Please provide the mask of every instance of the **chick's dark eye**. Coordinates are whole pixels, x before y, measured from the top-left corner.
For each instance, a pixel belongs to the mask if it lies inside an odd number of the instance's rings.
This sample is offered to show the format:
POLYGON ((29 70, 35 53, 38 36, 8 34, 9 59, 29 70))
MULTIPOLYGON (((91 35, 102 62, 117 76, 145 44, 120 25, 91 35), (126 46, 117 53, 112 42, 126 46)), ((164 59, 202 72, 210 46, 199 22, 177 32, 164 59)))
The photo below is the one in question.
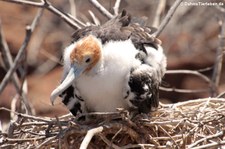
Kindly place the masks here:
POLYGON ((84 61, 87 63, 89 63, 91 59, 89 58, 88 58, 84 61))

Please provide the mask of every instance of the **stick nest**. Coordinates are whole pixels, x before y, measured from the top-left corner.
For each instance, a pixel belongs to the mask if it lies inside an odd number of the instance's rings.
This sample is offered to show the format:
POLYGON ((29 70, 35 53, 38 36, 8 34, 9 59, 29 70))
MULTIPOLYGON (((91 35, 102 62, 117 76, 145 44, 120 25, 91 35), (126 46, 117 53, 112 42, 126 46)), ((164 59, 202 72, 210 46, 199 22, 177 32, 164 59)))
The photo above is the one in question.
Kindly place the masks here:
POLYGON ((79 118, 73 117, 71 114, 56 118, 44 118, 22 114, 18 114, 18 120, 15 122, 11 122, 8 133, 0 133, 0 148, 10 147, 29 148, 79 148, 77 147, 86 148, 112 148, 216 148, 225 144, 224 129, 225 131, 225 99, 211 98, 207 98, 166 105, 161 105, 158 110, 147 115, 142 114, 134 116, 130 113, 128 111, 120 110, 114 113, 90 113, 86 116, 87 120, 83 121, 79 118))

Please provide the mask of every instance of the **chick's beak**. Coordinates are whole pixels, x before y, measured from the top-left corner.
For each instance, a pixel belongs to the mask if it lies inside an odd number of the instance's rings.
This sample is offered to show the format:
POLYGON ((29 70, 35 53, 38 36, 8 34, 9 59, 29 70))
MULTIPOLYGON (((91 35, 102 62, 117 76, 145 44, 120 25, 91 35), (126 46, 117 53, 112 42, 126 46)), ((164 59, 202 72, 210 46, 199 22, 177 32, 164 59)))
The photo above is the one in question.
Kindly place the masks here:
POLYGON ((54 102, 57 97, 64 91, 74 82, 76 78, 78 78, 83 71, 83 70, 84 69, 80 68, 71 67, 70 71, 69 72, 65 78, 58 87, 54 90, 53 91, 51 94, 50 99, 53 106, 54 104, 54 102))

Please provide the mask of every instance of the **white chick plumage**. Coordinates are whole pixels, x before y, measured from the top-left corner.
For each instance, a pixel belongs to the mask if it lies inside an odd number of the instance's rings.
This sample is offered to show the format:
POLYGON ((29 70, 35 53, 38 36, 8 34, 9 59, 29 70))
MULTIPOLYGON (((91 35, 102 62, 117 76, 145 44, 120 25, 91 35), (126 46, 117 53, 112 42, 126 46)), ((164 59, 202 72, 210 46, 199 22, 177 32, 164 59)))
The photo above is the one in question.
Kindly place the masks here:
POLYGON ((119 15, 101 26, 89 26, 76 31, 73 36, 74 42, 65 49, 64 58, 64 75, 61 83, 51 94, 52 104, 58 95, 62 98, 62 102, 66 105, 73 115, 77 115, 77 113, 98 112, 111 112, 116 111, 117 108, 131 109, 136 109, 142 113, 147 113, 158 107, 159 100, 158 93, 160 83, 166 69, 166 58, 160 45, 161 44, 160 40, 152 36, 152 28, 147 27, 143 24, 143 20, 133 18, 124 11, 119 15))

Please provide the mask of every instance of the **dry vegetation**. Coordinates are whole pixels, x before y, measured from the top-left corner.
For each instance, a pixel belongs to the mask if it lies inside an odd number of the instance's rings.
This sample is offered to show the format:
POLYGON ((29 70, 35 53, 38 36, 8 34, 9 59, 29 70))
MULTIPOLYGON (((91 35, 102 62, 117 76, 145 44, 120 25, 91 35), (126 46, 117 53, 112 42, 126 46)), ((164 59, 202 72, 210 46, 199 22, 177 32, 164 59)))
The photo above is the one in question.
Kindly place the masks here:
POLYGON ((72 148, 80 146, 82 148, 90 147, 88 148, 105 148, 110 147, 118 149, 119 148, 193 148, 198 149, 222 146, 225 146, 224 122, 225 124, 225 99, 215 98, 207 98, 199 100, 190 101, 173 104, 162 105, 157 111, 153 112, 149 115, 141 115, 131 116, 128 111, 118 110, 120 112, 110 113, 91 113, 84 115, 89 117, 88 121, 83 121, 76 118, 70 114, 55 118, 38 117, 25 114, 13 113, 17 115, 18 119, 17 121, 10 124, 8 133, 2 133, 2 143, 1 147, 38 148, 48 148, 52 147, 57 148, 72 148))
POLYGON ((224 61, 225 33, 225 0, 208 0, 203 2, 221 2, 224 6, 185 6, 184 3, 192 0, 167 0, 151 1, 143 0, 139 1, 133 0, 126 1, 122 0, 100 1, 92 0, 87 1, 81 0, 68 0, 63 1, 57 0, 49 2, 48 0, 31 1, 25 0, 0 0, 0 61, 1 65, 0 70, 1 83, 0 88, 0 148, 51 148, 73 148, 79 146, 83 148, 136 148, 217 148, 225 144, 224 128, 225 118, 225 81, 224 77, 225 69, 224 61), (117 113, 88 113, 89 121, 83 121, 76 117, 71 116, 68 112, 60 103, 55 107, 51 106, 49 100, 50 93, 60 80, 61 68, 56 67, 61 64, 60 58, 62 54, 62 50, 70 41, 70 35, 75 29, 92 24, 98 25, 118 14, 124 8, 130 13, 139 17, 144 15, 149 18, 148 24, 159 28, 155 35, 162 39, 164 48, 168 58, 168 70, 161 88, 160 94, 162 102, 175 104, 161 104, 160 108, 149 115, 134 115, 119 108, 117 113))

